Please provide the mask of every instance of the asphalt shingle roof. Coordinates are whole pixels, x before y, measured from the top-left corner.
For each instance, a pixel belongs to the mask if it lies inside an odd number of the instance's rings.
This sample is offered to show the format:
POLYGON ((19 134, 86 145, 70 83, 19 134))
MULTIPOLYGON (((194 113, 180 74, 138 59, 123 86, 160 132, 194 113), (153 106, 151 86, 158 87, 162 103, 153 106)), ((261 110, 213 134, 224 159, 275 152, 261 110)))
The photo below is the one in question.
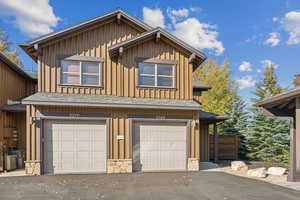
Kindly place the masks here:
POLYGON ((90 106, 101 107, 126 107, 147 108, 162 109, 160 108, 173 109, 199 110, 200 110, 201 106, 200 104, 193 100, 169 99, 142 98, 122 97, 118 96, 104 95, 78 94, 49 93, 48 93, 36 93, 24 99, 23 99, 22 103, 26 104, 45 105, 49 105, 53 104, 58 105, 90 106))

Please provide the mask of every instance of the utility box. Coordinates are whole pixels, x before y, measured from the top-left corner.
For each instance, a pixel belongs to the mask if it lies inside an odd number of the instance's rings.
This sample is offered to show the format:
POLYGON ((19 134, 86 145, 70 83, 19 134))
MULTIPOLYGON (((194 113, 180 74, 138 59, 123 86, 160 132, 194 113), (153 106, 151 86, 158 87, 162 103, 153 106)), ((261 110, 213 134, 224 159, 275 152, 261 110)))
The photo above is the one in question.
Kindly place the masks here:
POLYGON ((8 172, 9 171, 17 169, 17 155, 6 155, 5 158, 5 168, 8 172))

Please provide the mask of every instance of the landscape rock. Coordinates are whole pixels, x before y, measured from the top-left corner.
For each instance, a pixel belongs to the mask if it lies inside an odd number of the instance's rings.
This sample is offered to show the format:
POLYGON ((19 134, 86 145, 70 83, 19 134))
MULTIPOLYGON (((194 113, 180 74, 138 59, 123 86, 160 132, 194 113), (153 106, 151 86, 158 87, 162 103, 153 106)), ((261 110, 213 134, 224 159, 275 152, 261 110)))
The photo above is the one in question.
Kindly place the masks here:
POLYGON ((267 174, 271 175, 282 176, 286 173, 287 169, 282 167, 272 167, 268 168, 267 174))
POLYGON ((247 171, 248 169, 248 167, 245 162, 241 161, 234 161, 232 162, 231 163, 231 169, 235 171, 247 171))
POLYGON ((250 177, 265 178, 267 175, 267 171, 265 167, 261 167, 263 168, 259 168, 248 170, 247 175, 250 177))

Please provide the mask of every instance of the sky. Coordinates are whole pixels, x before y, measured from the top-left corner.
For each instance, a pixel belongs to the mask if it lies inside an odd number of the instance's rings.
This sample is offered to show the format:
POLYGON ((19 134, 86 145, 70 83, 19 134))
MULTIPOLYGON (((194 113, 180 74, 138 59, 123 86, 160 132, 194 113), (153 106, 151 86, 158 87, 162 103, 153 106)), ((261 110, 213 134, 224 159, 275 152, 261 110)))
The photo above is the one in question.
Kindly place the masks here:
POLYGON ((251 97, 254 86, 261 76, 265 66, 273 63, 276 67, 276 72, 280 84, 285 87, 292 87, 292 80, 295 74, 300 73, 300 0, 253 0, 249 1, 243 0, 163 0, 157 1, 147 0, 111 0, 107 1, 99 0, 87 0, 83 1, 65 0, 0 0, 0 28, 6 30, 9 40, 14 43, 13 48, 17 48, 26 70, 36 69, 36 63, 19 48, 15 43, 27 41, 39 36, 71 25, 102 14, 120 7, 132 15, 154 27, 158 26, 162 27, 222 64, 226 58, 229 62, 233 80, 239 84, 239 94, 248 101, 251 97))

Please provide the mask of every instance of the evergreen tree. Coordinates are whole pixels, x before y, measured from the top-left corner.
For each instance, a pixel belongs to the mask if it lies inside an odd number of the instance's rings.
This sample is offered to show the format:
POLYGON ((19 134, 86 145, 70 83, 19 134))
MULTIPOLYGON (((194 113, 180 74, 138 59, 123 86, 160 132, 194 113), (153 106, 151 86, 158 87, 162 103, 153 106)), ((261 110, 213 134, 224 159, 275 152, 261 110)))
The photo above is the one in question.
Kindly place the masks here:
POLYGON ((208 91, 203 93, 201 100, 202 107, 204 111, 217 113, 220 114, 224 114, 230 110, 230 103, 236 94, 236 90, 234 88, 234 83, 230 80, 231 72, 229 69, 229 64, 225 59, 223 65, 218 65, 214 60, 210 59, 208 61, 194 72, 194 80, 200 82, 213 88, 208 91))
MULTIPOLYGON (((265 116, 256 108, 251 109, 252 112, 251 117, 247 126, 244 130, 241 131, 246 138, 246 147, 249 152, 247 155, 251 160, 252 159, 275 162, 288 162, 289 154, 289 124, 288 120, 284 119, 265 116)), ((271 97, 285 90, 279 86, 275 73, 275 67, 271 65, 265 67, 265 69, 262 80, 256 84, 256 88, 254 93, 257 97, 252 100, 255 102, 262 100, 266 98, 271 97)))
POLYGON ((5 31, 4 30, 0 28, 0 52, 4 53, 10 60, 18 65, 18 66, 23 67, 21 60, 18 58, 18 54, 17 50, 11 50, 11 48, 12 42, 9 41, 5 31))
POLYGON ((253 93, 257 98, 251 99, 255 102, 257 102, 266 98, 271 97, 282 92, 283 90, 283 88, 279 86, 277 78, 275 74, 275 66, 272 64, 268 65, 266 65, 265 68, 262 80, 256 83, 256 89, 253 93))
POLYGON ((246 139, 244 134, 245 126, 246 128, 248 122, 249 114, 246 108, 246 104, 243 99, 239 96, 235 96, 235 97, 230 104, 230 108, 229 112, 225 113, 231 118, 220 125, 223 130, 223 133, 229 135, 237 135, 239 138, 239 157, 244 159, 247 153, 246 144, 246 139))

